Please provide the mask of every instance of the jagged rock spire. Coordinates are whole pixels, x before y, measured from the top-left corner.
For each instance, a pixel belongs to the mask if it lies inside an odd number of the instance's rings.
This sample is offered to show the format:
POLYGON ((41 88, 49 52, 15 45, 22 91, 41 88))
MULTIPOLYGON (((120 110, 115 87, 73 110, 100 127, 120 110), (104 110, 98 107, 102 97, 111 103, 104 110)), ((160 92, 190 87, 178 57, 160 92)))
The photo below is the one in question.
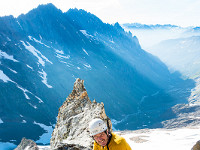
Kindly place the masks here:
POLYGON ((66 100, 63 104, 59 109, 59 111, 57 119, 57 123, 54 130, 52 134, 52 137, 50 142, 52 150, 53 149, 57 149, 61 147, 66 147, 80 149, 92 149, 92 143, 93 139, 89 136, 88 125, 91 120, 95 118, 100 118, 104 120, 108 125, 108 128, 111 130, 112 127, 110 119, 106 116, 103 103, 98 103, 94 100, 92 103, 88 96, 87 92, 84 86, 84 81, 78 78, 74 83, 74 87, 72 93, 68 96, 66 100))

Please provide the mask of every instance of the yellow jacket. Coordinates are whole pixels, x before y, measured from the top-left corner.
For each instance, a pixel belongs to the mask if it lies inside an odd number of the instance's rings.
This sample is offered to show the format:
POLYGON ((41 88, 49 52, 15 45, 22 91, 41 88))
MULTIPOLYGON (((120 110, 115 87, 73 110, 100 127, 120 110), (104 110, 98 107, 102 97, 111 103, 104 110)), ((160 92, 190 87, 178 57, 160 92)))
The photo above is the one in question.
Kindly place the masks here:
POLYGON ((106 145, 105 147, 99 145, 96 141, 94 141, 93 150, 108 150, 109 147, 109 150, 131 150, 131 148, 124 138, 114 133, 112 133, 112 137, 108 145, 108 149, 106 145))

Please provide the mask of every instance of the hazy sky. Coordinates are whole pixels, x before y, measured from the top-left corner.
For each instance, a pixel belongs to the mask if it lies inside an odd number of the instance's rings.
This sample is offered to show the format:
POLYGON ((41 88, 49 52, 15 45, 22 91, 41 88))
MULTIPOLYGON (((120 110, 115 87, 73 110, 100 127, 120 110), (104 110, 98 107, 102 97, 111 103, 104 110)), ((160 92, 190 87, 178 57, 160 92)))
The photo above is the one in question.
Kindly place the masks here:
POLYGON ((109 23, 113 23, 117 22, 122 23, 131 23, 135 22, 147 24, 173 24, 183 26, 200 26, 200 0, 1 0, 0 5, 0 16, 10 15, 11 14, 16 17, 22 13, 26 13, 32 9, 37 7, 40 4, 52 3, 58 8, 65 12, 70 8, 74 8, 83 9, 94 14, 98 17, 104 22, 109 23))

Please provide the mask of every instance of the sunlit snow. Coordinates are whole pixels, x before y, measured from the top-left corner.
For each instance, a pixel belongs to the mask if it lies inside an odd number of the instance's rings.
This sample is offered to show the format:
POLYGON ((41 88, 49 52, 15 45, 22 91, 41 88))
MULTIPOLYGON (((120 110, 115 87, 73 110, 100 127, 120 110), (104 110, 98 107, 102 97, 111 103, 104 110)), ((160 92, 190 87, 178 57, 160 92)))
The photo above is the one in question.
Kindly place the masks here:
POLYGON ((45 66, 45 61, 50 63, 53 64, 52 62, 48 60, 45 56, 41 54, 41 52, 35 49, 31 44, 27 42, 29 44, 26 45, 24 41, 21 41, 25 48, 30 52, 36 57, 38 58, 39 64, 42 64, 40 65, 45 66))
POLYGON ((58 50, 54 48, 54 49, 56 52, 56 57, 62 59, 69 59, 70 57, 70 55, 65 56, 63 51, 62 50, 58 50))
POLYGON ((12 41, 11 40, 8 36, 7 39, 8 41, 12 41))
POLYGON ((4 74, 2 70, 0 70, 0 79, 4 81, 2 82, 9 82, 7 81, 13 82, 9 77, 4 74))
POLYGON ((27 103, 35 109, 37 109, 37 106, 30 103, 27 103))
POLYGON ((39 101, 39 103, 44 103, 40 98, 34 95, 39 101))
POLYGON ((14 59, 12 55, 8 55, 8 54, 0 50, 0 58, 3 57, 4 59, 8 59, 13 61, 16 62, 20 62, 18 61, 15 59, 14 59))
POLYGON ((4 74, 2 70, 0 70, 0 79, 4 81, 4 82, 8 82, 9 81, 15 83, 18 88, 22 90, 26 98, 26 99, 30 99, 26 93, 24 93, 29 91, 19 86, 16 82, 12 81, 9 77, 4 74))
POLYGON ((85 68, 90 69, 91 71, 92 68, 90 64, 83 64, 85 68))
POLYGON ((109 40, 110 42, 114 44, 115 42, 113 40, 109 40))
POLYGON ((17 21, 18 24, 22 30, 23 30, 23 29, 19 22, 17 21))
POLYGON ((27 67, 33 70, 33 68, 31 66, 27 65, 26 64, 27 67))
MULTIPOLYGON (((188 127, 172 129, 145 129, 130 131, 120 131, 114 132, 125 138, 133 150, 143 150, 147 149, 158 150, 162 149, 163 150, 175 150, 173 149, 182 150, 190 150, 195 144, 199 139, 200 135, 200 126, 196 126, 198 127, 188 127)), ((40 149, 45 148, 44 146, 40 146, 40 149)), ((53 131, 51 131, 47 133, 51 133, 53 131)))
POLYGON ((22 123, 27 123, 26 120, 23 120, 22 123))
POLYGON ((43 101, 38 97, 28 90, 23 88, 16 83, 14 82, 18 88, 22 90, 26 98, 26 99, 30 99, 28 95, 25 93, 29 93, 39 100, 39 103, 43 103, 43 101))
POLYGON ((10 150, 16 148, 16 147, 17 146, 12 143, 7 142, 5 143, 0 142, 0 146, 1 150, 10 150))
POLYGON ((84 49, 82 50, 86 53, 85 54, 89 56, 88 52, 84 49))
POLYGON ((65 56, 58 54, 56 54, 58 58, 65 59, 69 59, 71 57, 69 55, 65 56))
POLYGON ((66 64, 66 66, 70 67, 70 64, 66 62, 62 61, 59 62, 66 64))
POLYGON ((52 86, 47 83, 47 74, 42 68, 42 72, 38 71, 41 75, 39 76, 43 79, 42 82, 49 88, 54 88, 52 86))
POLYGON ((0 80, 4 80, 2 81, 7 83, 8 81, 13 83, 17 86, 16 87, 23 91, 24 94, 26 99, 30 99, 28 95, 25 93, 29 93, 36 97, 39 101, 39 103, 43 103, 43 102, 40 98, 36 96, 28 90, 22 87, 15 82, 10 79, 6 74, 5 75, 1 69, 0 72, 0 80))
POLYGON ((26 92, 30 93, 28 90, 21 87, 17 84, 16 86, 23 91, 24 95, 25 95, 26 99, 30 99, 28 95, 27 96, 26 92))
POLYGON ((83 33, 81 34, 84 34, 87 38, 91 38, 89 37, 93 38, 93 36, 88 34, 86 30, 81 30, 79 31, 83 33))
POLYGON ((113 125, 115 125, 122 122, 122 120, 120 121, 114 120, 116 119, 111 119, 113 125))
POLYGON ((41 41, 42 39, 42 38, 40 34, 39 35, 41 41))
POLYGON ((14 70, 10 68, 8 68, 9 70, 16 74, 18 73, 14 70))
MULTIPOLYGON (((47 48, 51 48, 50 47, 40 41, 36 39, 31 36, 29 36, 27 37, 31 40, 33 40, 38 43, 47 47, 47 48)), ((41 36, 40 37, 41 39, 41 36)))
POLYGON ((39 123, 38 123, 34 121, 34 124, 38 125, 46 131, 46 133, 44 133, 41 137, 40 135, 40 139, 37 141, 35 142, 39 143, 48 144, 50 140, 52 132, 53 132, 53 130, 52 126, 47 126, 43 124, 39 123))
POLYGON ((22 90, 26 98, 26 99, 30 99, 28 95, 25 93, 30 93, 32 95, 37 99, 39 100, 39 103, 43 103, 43 102, 39 97, 35 95, 31 92, 29 90, 25 89, 17 84, 16 82, 12 82, 15 83, 18 88, 22 90))
POLYGON ((65 53, 61 50, 59 50, 55 49, 56 53, 63 54, 65 53))
POLYGON ((38 146, 39 150, 46 150, 50 149, 50 146, 38 146))
POLYGON ((158 150, 162 149, 163 150, 171 150, 175 149, 182 150, 187 150, 191 149, 196 142, 200 139, 200 131, 199 133, 200 126, 198 127, 182 128, 174 129, 145 129, 133 131, 125 131, 125 134, 121 135, 125 138, 132 148, 132 149, 137 150, 149 149, 158 150))

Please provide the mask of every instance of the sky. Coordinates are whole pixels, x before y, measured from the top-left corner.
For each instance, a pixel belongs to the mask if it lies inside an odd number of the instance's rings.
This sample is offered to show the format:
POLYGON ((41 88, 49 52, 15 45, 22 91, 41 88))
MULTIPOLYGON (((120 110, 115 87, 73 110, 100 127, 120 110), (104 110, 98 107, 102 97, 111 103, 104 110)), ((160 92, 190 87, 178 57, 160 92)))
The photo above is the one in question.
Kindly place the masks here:
POLYGON ((83 9, 95 15, 100 18, 103 22, 113 24, 111 23, 119 22, 120 24, 125 23, 136 23, 134 22, 145 24, 171 24, 178 25, 183 27, 190 26, 200 26, 200 0, 1 0, 0 5, 0 16, 12 15, 16 17, 23 13, 26 13, 32 9, 37 7, 39 4, 43 4, 52 3, 58 8, 65 12, 70 8, 74 8, 83 9))

